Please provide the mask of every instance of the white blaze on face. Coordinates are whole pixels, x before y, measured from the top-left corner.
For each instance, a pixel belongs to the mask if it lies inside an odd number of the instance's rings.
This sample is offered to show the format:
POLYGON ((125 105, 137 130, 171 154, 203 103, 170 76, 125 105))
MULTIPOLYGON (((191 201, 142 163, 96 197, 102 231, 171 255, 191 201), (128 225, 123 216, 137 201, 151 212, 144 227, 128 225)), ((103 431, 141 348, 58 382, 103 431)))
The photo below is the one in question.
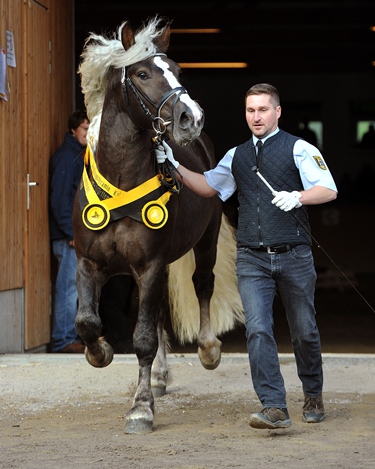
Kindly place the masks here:
MULTIPOLYGON (((164 61, 160 56, 154 57, 154 62, 157 66, 163 70, 163 74, 172 89, 182 86, 181 85, 173 74, 169 68, 169 64, 164 61)), ((180 101, 184 102, 190 109, 194 117, 194 121, 195 125, 202 119, 202 113, 198 106, 196 102, 190 98, 190 96, 186 93, 184 93, 179 96, 180 101)))

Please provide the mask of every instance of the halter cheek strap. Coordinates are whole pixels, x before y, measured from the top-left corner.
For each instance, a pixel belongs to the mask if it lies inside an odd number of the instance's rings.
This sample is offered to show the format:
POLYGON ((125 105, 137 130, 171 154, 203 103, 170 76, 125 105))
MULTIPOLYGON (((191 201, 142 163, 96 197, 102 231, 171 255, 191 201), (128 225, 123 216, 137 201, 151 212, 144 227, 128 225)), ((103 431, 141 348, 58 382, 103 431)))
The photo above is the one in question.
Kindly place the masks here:
MULTIPOLYGON (((121 80, 124 94, 127 100, 127 85, 132 91, 145 113, 152 121, 153 128, 158 135, 163 134, 165 131, 167 126, 173 123, 173 110, 181 94, 187 93, 187 90, 182 86, 174 88, 165 94, 160 100, 159 104, 155 104, 148 96, 143 93, 127 75, 126 68, 123 68, 122 76, 121 80), (175 96, 172 106, 172 117, 166 122, 161 116, 161 109, 172 96, 175 96), (149 108, 145 104, 143 100, 156 109, 156 115, 152 114, 149 108)), ((153 56, 166 56, 165 54, 159 53, 153 56)))

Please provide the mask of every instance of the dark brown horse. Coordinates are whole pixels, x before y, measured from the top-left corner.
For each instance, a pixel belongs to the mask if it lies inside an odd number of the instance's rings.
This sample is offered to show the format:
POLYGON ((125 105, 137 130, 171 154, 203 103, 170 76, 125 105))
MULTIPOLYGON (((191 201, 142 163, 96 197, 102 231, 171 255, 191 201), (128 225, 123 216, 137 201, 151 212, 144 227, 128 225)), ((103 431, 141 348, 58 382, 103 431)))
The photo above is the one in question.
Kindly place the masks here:
MULTIPOLYGON (((95 367, 106 367, 113 359, 113 350, 102 336, 102 325, 98 310, 101 289, 110 277, 119 274, 132 275, 139 289, 139 310, 133 338, 134 349, 139 361, 139 380, 132 407, 127 415, 126 432, 147 432, 152 430, 155 395, 165 394, 168 371, 166 359, 167 344, 163 328, 165 315, 169 307, 169 292, 178 279, 180 271, 192 278, 200 314, 190 313, 190 306, 174 291, 171 296, 172 322, 181 341, 197 338, 200 360, 206 369, 215 369, 220 361, 220 341, 216 335, 232 328, 242 315, 234 273, 234 240, 232 232, 225 223, 220 231, 222 216, 221 203, 217 197, 203 199, 178 183, 172 168, 159 168, 153 148, 164 138, 169 138, 177 160, 192 170, 202 172, 215 165, 212 142, 202 131, 204 116, 201 108, 178 82, 179 66, 165 55, 169 45, 170 29, 168 22, 155 18, 135 34, 127 21, 119 29, 117 40, 91 34, 85 46, 80 71, 87 110, 91 121, 89 140, 93 154, 86 154, 83 182, 78 192, 74 214, 75 246, 78 260, 77 277, 79 307, 75 327, 86 345, 86 359, 95 367), (222 276, 213 272, 216 260, 219 233, 227 253, 224 257, 223 267, 226 271, 222 276), (216 301, 215 312, 210 314, 210 301, 214 291, 215 274, 221 283, 219 291, 225 297, 216 301), (191 272, 174 262, 190 255, 191 272)), ((183 293, 191 296, 188 281, 184 280, 183 293)))

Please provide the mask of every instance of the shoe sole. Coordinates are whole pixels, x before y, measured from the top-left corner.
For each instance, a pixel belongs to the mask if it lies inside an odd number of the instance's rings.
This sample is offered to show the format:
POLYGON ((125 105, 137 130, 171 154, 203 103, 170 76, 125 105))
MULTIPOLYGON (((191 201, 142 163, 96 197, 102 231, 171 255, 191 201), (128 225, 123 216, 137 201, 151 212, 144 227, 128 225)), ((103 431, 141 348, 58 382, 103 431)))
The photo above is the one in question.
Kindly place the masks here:
POLYGON ((324 414, 320 415, 312 416, 305 416, 303 413, 302 418, 302 420, 306 423, 320 423, 323 419, 324 421, 325 416, 324 414))
POLYGON ((251 427, 261 429, 280 429, 289 428, 292 424, 291 420, 290 419, 275 421, 277 422, 272 422, 266 419, 263 419, 259 416, 255 415, 250 417, 249 424, 251 427))

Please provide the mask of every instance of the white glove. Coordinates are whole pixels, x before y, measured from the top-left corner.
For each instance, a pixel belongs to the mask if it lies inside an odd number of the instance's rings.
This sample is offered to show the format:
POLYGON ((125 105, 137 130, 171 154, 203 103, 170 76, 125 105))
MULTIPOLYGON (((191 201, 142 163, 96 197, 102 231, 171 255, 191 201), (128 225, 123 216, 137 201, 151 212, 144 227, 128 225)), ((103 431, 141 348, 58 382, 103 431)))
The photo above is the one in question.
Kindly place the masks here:
POLYGON ((302 195, 300 192, 296 191, 290 192, 285 191, 277 192, 275 197, 272 201, 272 203, 284 211, 289 211, 294 208, 298 208, 303 205, 298 201, 302 195))
POLYGON ((163 143, 155 148, 155 152, 158 164, 160 164, 164 163, 167 158, 173 165, 176 169, 178 168, 179 164, 174 158, 172 148, 164 141, 161 142, 163 143))

